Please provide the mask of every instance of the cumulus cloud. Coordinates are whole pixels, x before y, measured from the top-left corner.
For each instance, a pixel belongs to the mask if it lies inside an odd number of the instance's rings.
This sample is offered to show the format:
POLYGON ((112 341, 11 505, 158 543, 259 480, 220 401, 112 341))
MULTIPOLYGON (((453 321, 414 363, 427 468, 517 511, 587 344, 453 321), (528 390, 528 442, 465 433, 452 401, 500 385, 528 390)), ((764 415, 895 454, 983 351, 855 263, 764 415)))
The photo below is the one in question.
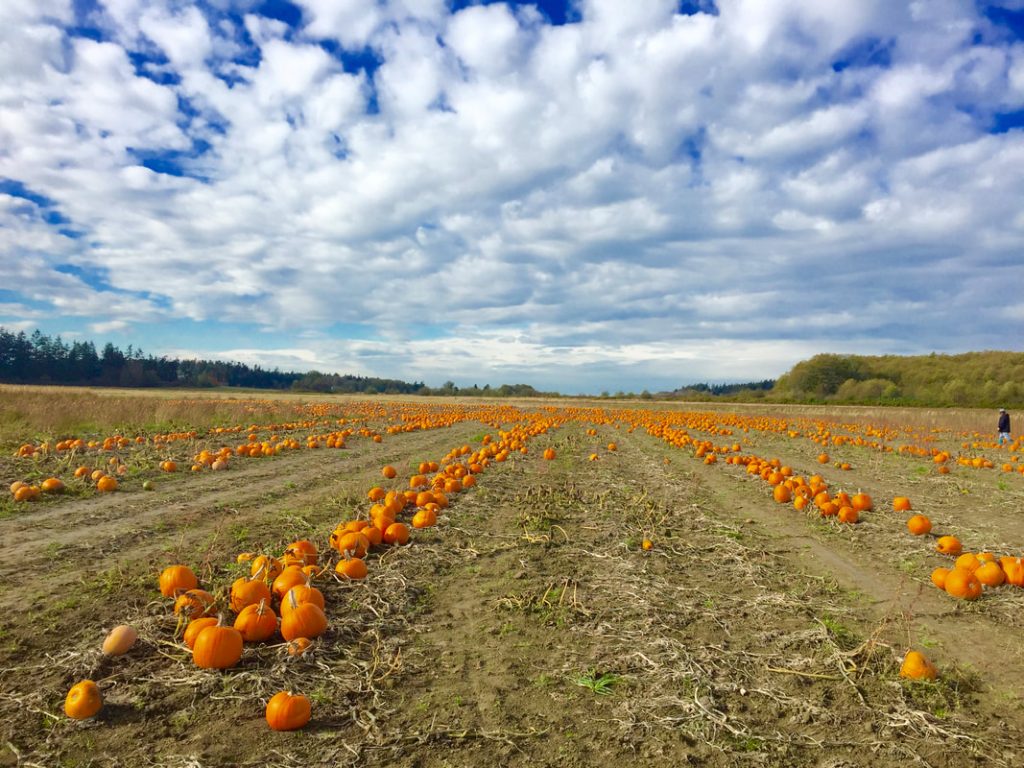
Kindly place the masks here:
POLYGON ((858 2, 836 8, 809 0, 722 0, 705 12, 681 14, 673 0, 580 0, 568 24, 551 25, 537 7, 499 2, 451 10, 445 0, 300 0, 297 20, 264 17, 257 3, 227 0, 186 7, 170 0, 10 3, 0 0, 0 135, 0 325, 11 327, 46 308, 59 328, 137 335, 146 348, 147 324, 181 319, 293 334, 296 344, 261 349, 247 339, 202 354, 299 367, 466 383, 520 380, 567 391, 668 386, 698 379, 764 378, 817 351, 906 352, 1008 346, 1007 324, 1018 324, 1024 220, 1015 205, 1024 192, 1024 136, 1014 116, 1024 104, 1024 45, 986 9, 1000 4, 858 2), (371 328, 364 339, 343 338, 332 326, 371 328), (312 346, 300 340, 313 330, 323 339, 312 346))

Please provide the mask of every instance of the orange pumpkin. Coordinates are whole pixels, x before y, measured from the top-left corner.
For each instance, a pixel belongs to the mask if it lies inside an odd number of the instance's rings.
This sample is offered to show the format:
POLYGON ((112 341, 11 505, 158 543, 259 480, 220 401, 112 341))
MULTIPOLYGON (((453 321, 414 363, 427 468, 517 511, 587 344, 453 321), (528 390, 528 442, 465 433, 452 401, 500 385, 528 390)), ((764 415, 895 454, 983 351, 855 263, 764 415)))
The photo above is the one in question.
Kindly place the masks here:
POLYGON ((198 580, 194 573, 188 566, 179 564, 167 567, 161 573, 158 581, 161 594, 166 597, 175 597, 182 592, 198 587, 198 580))
POLYGON ((1001 566, 995 562, 984 562, 974 573, 975 577, 985 586, 990 587, 996 587, 1001 585, 1006 581, 1006 576, 1001 566))
POLYGON ((291 543, 285 550, 284 555, 300 560, 302 565, 316 565, 318 561, 318 551, 316 545, 307 540, 301 540, 291 543))
POLYGON ((95 716, 100 710, 103 704, 102 695, 96 683, 91 680, 83 680, 73 685, 66 697, 64 707, 65 714, 72 719, 86 719, 95 716))
POLYGON ((976 571, 982 564, 980 559, 973 553, 962 553, 956 560, 954 567, 962 569, 972 573, 976 571))
POLYGON ((244 642, 261 642, 272 636, 277 631, 277 616, 270 607, 268 600, 262 600, 257 604, 251 604, 244 607, 239 613, 234 623, 234 627, 241 635, 244 642))
POLYGON ((1006 583, 1018 587, 1024 587, 1024 562, 1019 558, 1003 557, 998 560, 1002 567, 1006 577, 1006 583))
POLYGON ((901 677, 912 679, 926 679, 931 680, 936 678, 937 674, 937 670, 923 654, 917 651, 911 650, 907 652, 901 665, 900 672, 901 677))
POLYGON ((912 508, 911 502, 909 498, 904 496, 895 496, 893 502, 893 507, 895 511, 910 511, 912 508))
POLYGON ((300 566, 289 566, 283 570, 279 576, 274 580, 271 590, 274 596, 280 599, 291 589, 297 585, 307 583, 307 576, 300 566))
POLYGON ((981 584, 974 574, 961 568, 956 567, 947 574, 944 587, 946 592, 956 598, 968 600, 976 600, 981 595, 982 589, 981 584))
POLYGON ((107 475, 103 475, 97 482, 97 490, 102 493, 106 493, 116 491, 118 487, 118 483, 116 479, 107 475))
POLYGON ((430 527, 436 524, 437 520, 436 512, 432 509, 428 508, 424 508, 417 511, 412 520, 413 527, 419 529, 430 527))
POLYGON ((44 493, 54 493, 54 494, 63 492, 65 488, 64 484, 59 478, 51 477, 43 481, 40 486, 40 490, 44 493))
POLYGON ((205 590, 197 589, 191 589, 177 596, 174 607, 174 614, 191 620, 211 615, 215 612, 215 597, 205 590))
POLYGON ((328 624, 325 614, 315 603, 309 602, 291 604, 291 608, 281 621, 281 633, 286 641, 291 641, 299 637, 314 638, 326 631, 328 624))
POLYGON ((360 580, 365 579, 368 574, 368 569, 364 561, 358 558, 347 558, 338 562, 335 568, 336 573, 342 577, 351 580, 360 580))
POLYGON ((287 731, 300 729, 309 722, 311 715, 311 705, 309 699, 301 695, 294 695, 288 692, 282 691, 273 696, 268 702, 265 715, 268 724, 273 731, 287 731))
POLYGON ((291 588, 281 600, 281 613, 282 617, 288 614, 293 607, 305 602, 314 602, 321 610, 325 610, 325 600, 321 591, 315 587, 308 584, 300 584, 291 588))
POLYGON ((230 593, 230 607, 234 612, 239 613, 248 606, 258 604, 262 601, 271 602, 271 592, 265 581, 258 577, 248 578, 243 577, 236 580, 232 585, 230 593))
POLYGON ((196 640, 200 632, 209 627, 217 626, 219 620, 215 617, 203 617, 192 620, 188 623, 183 636, 183 641, 190 650, 194 648, 196 640))
POLYGON ((936 543, 936 550, 942 554, 953 556, 958 556, 962 551, 962 544, 956 536, 947 535, 939 538, 936 543))
POLYGON ((944 591, 946 578, 950 571, 950 569, 942 567, 934 569, 930 577, 933 584, 944 591))
POLYGON ((204 628, 197 636, 193 650, 193 660, 197 667, 207 669, 225 669, 235 666, 241 658, 243 649, 243 641, 242 634, 234 627, 219 625, 204 628))
POLYGON ((331 544, 339 553, 343 554, 348 553, 351 557, 361 558, 365 557, 371 545, 369 540, 364 533, 344 530, 336 531, 331 537, 331 544))
POLYGON ((928 534, 932 529, 931 521, 925 515, 917 514, 908 519, 907 526, 911 534, 916 536, 928 534))
POLYGON ((396 522, 391 524, 384 530, 383 541, 388 544, 397 545, 403 545, 407 543, 409 538, 409 529, 405 524, 396 522))

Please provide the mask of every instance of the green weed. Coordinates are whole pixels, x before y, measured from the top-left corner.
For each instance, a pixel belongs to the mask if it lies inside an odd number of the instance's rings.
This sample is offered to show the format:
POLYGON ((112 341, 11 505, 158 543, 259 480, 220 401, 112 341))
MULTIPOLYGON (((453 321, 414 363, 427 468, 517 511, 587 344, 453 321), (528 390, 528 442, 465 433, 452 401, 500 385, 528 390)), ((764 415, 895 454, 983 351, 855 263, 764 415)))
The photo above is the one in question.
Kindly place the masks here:
POLYGON ((615 686, 622 682, 623 678, 612 673, 598 673, 596 670, 592 669, 584 674, 573 678, 572 681, 575 685, 586 688, 594 693, 598 695, 611 695, 614 691, 615 686))

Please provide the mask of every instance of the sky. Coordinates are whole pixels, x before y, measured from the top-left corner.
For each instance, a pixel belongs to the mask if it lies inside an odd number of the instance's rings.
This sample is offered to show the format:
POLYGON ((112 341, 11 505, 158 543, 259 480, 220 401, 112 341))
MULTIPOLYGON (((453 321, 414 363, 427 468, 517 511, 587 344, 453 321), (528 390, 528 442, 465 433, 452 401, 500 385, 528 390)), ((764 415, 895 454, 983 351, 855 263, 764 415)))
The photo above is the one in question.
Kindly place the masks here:
POLYGON ((441 0, 0 0, 0 327, 139 348, 148 354, 226 359, 288 370, 312 369, 464 386, 521 382, 565 393, 666 391, 690 383, 772 379, 814 353, 915 354, 1024 347, 1024 0, 541 0, 535 3, 441 0))

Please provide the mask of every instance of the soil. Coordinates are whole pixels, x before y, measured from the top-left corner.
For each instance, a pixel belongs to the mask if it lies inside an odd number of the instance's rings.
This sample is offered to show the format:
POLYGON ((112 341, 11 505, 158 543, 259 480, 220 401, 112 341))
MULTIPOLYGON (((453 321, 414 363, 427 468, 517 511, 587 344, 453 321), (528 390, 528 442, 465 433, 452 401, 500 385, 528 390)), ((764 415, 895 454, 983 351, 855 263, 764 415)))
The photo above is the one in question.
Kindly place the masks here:
POLYGON ((1024 553, 1024 475, 958 468, 938 476, 927 459, 844 444, 830 452, 853 470, 817 464, 818 444, 769 432, 745 434, 743 451, 780 458, 805 475, 818 471, 834 487, 871 492, 877 507, 856 526, 841 526, 775 503, 765 482, 723 462, 711 465, 638 429, 570 421, 480 474, 477 486, 458 495, 434 528, 414 532, 410 545, 371 553, 365 583, 320 580, 331 625, 306 656, 288 657, 280 640, 247 649, 239 666, 225 672, 197 670, 176 635, 177 623, 155 585, 159 569, 178 560, 193 566, 205 586, 222 592, 247 567, 234 564, 238 551, 280 552, 292 539, 311 538, 324 551, 333 525, 367 511, 366 489, 380 483, 383 463, 405 473, 493 430, 475 422, 387 437, 382 443, 353 439, 345 450, 303 451, 234 463, 230 472, 161 476, 153 493, 133 486, 109 496, 79 496, 21 506, 0 520, 0 574, 8 609, 0 619, 0 765, 109 766, 544 766, 636 765, 781 766, 1008 766, 1024 755, 1024 660, 1019 639, 1024 591, 995 589, 973 604, 954 600, 930 585, 930 569, 949 562, 905 530, 904 515, 886 510, 893 495, 907 493, 942 531, 956 531, 969 550, 1024 553), (310 696, 314 720, 300 732, 271 733, 263 718, 263 704, 279 689, 310 696), (78 723, 63 716, 66 689, 86 676, 99 682, 106 701, 100 717, 78 723), (925 651, 941 672, 934 683, 899 679, 899 661, 910 646, 925 651), (141 640, 126 656, 109 659, 98 650, 106 631, 121 622, 137 626, 141 640), (549 445, 558 453, 552 462, 540 457, 549 445))

